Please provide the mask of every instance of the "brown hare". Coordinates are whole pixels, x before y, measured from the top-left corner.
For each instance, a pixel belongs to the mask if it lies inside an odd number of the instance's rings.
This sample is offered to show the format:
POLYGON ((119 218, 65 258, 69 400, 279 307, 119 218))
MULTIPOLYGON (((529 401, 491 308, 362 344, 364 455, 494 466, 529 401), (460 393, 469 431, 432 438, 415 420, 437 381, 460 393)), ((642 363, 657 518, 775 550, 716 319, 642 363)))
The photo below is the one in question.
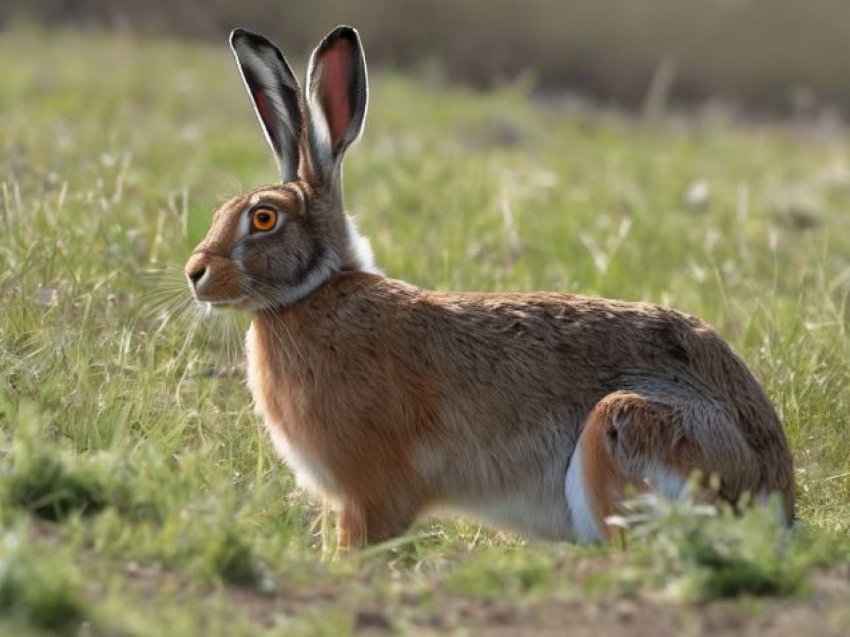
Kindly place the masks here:
POLYGON ((702 321, 665 307, 554 293, 448 293, 427 291, 383 275, 376 269, 370 248, 344 210, 341 163, 346 150, 361 135, 367 107, 367 72, 359 37, 353 28, 339 26, 312 53, 304 91, 277 47, 264 37, 239 29, 231 33, 231 46, 264 133, 279 163, 281 180, 229 200, 215 213, 210 231, 189 259, 185 271, 197 301, 251 312, 253 321, 247 336, 249 388, 276 447, 303 486, 324 498, 338 513, 338 549, 382 541, 404 533, 421 514, 435 510, 455 511, 536 537, 596 541, 610 534, 607 522, 627 493, 650 490, 673 498, 683 494, 691 471, 720 478, 713 496, 734 503, 747 493, 758 501, 777 493, 787 522, 794 517, 793 461, 779 418, 758 382, 717 333, 702 321))

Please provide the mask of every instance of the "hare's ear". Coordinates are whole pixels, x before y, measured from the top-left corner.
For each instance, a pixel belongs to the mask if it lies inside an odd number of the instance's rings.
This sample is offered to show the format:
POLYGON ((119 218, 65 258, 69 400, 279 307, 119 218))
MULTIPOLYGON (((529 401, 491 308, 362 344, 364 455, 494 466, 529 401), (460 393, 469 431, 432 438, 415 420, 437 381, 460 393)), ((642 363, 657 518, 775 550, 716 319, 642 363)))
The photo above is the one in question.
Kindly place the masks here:
POLYGON ((335 177, 338 173, 341 160, 346 150, 361 134, 367 109, 368 95, 366 63, 357 31, 351 27, 339 26, 324 38, 312 55, 307 73, 306 99, 309 118, 309 149, 315 176, 322 180, 335 177))
POLYGON ((298 82, 280 51, 273 43, 264 37, 243 29, 235 29, 230 35, 230 44, 243 80, 265 135, 278 161, 282 182, 297 179, 299 159, 299 146, 302 128, 302 117, 299 99, 300 89, 298 82))

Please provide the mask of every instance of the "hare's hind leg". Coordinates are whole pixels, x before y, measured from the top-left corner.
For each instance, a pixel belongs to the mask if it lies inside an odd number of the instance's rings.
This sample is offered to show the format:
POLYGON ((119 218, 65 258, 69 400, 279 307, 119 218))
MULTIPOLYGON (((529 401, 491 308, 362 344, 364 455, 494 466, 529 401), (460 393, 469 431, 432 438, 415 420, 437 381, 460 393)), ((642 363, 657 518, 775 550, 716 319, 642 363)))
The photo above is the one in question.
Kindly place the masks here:
POLYGON ((685 395, 680 389, 668 395, 656 390, 652 392, 616 391, 599 402, 589 414, 569 467, 566 479, 566 495, 575 534, 579 540, 598 541, 608 537, 610 530, 606 522, 606 517, 622 512, 620 501, 631 492, 653 491, 673 500, 686 494, 688 476, 697 470, 705 477, 716 472, 721 479, 720 496, 735 501, 746 488, 755 489, 758 480, 751 472, 753 466, 750 450, 726 415, 713 403, 697 395, 685 395))
MULTIPOLYGON (((621 511, 620 502, 630 488, 644 492, 648 487, 644 481, 632 478, 634 474, 616 451, 623 445, 626 429, 655 430, 672 430, 672 415, 668 406, 651 403, 637 393, 615 392, 601 400, 589 414, 569 466, 566 478, 566 495, 576 539, 587 541, 599 541, 607 538, 610 532, 605 518, 621 511)), ((685 484, 685 475, 668 470, 657 472, 662 479, 660 487, 674 497, 679 495, 685 484)), ((658 462, 659 471, 663 466, 658 462)))

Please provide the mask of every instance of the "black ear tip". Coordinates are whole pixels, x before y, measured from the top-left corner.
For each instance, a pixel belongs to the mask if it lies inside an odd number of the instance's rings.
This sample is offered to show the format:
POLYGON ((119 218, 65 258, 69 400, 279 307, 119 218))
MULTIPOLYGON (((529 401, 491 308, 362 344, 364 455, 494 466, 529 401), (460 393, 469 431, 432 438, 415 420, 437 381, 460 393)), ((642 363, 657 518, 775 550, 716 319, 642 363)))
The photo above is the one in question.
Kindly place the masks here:
POLYGON ((240 27, 232 30, 229 39, 231 46, 243 44, 254 47, 262 46, 271 44, 270 40, 259 34, 240 27))
POLYGON ((230 34, 229 38, 230 44, 236 41, 244 38, 248 36, 249 32, 243 28, 239 27, 233 29, 230 34))
POLYGON ((343 38, 355 44, 359 44, 360 39, 358 31, 353 27, 346 25, 340 25, 335 28, 324 38, 323 43, 329 44, 339 39, 343 38))

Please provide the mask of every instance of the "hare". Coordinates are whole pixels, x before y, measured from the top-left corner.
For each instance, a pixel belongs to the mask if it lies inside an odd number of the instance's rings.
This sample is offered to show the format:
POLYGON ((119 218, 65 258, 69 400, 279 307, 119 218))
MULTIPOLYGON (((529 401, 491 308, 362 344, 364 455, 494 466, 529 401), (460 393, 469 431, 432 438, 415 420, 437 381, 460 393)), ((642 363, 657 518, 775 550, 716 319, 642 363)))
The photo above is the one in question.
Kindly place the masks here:
POLYGON ((280 181, 229 200, 215 213, 209 233, 192 254, 184 270, 197 302, 249 311, 253 320, 247 335, 248 385, 275 447, 304 487, 325 499, 336 512, 339 551, 389 539, 406 532, 418 516, 437 510, 451 511, 536 538, 602 542, 611 532, 607 520, 633 488, 679 498, 687 491, 691 472, 718 477, 712 497, 736 503, 747 493, 758 501, 776 493, 787 523, 794 519, 793 461, 779 417, 749 369, 712 328, 691 316, 660 306, 556 293, 448 293, 428 291, 380 274, 368 243, 344 211, 341 163, 347 149, 361 135, 367 108, 367 68, 357 30, 342 26, 330 32, 312 54, 303 91, 279 49, 264 37, 238 28, 229 42, 260 124, 280 167, 280 181))

